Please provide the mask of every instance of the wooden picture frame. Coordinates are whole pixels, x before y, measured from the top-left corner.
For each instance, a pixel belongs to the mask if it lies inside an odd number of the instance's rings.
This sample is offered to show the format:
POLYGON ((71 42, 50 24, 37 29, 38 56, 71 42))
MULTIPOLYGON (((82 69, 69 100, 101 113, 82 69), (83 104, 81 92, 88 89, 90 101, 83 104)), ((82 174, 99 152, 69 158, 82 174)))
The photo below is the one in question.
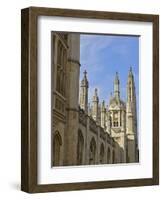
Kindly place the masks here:
POLYGON ((72 190, 95 189, 138 186, 159 185, 159 15, 141 14, 110 12, 75 10, 52 8, 30 7, 28 8, 22 9, 21 14, 21 190, 30 193, 44 192, 65 191, 72 190), (153 177, 151 178, 132 179, 124 180, 103 181, 87 182, 82 182, 68 183, 39 185, 37 182, 38 171, 37 170, 37 120, 38 115, 37 106, 37 44, 37 21, 39 16, 56 16, 80 18, 91 19, 102 19, 131 21, 146 22, 151 22, 153 25, 153 151, 153 177))

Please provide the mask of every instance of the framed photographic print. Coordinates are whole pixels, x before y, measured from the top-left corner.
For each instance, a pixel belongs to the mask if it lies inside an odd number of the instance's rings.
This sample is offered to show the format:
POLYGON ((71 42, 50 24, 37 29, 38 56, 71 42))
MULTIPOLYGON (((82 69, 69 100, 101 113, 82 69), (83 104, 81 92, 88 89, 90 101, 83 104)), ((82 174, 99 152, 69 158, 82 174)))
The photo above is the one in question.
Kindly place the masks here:
POLYGON ((104 188, 137 186, 158 185, 159 181, 159 15, 76 10, 49 8, 30 7, 22 10, 21 15, 21 32, 22 84, 21 92, 22 96, 21 149, 21 187, 23 191, 31 193, 104 188))

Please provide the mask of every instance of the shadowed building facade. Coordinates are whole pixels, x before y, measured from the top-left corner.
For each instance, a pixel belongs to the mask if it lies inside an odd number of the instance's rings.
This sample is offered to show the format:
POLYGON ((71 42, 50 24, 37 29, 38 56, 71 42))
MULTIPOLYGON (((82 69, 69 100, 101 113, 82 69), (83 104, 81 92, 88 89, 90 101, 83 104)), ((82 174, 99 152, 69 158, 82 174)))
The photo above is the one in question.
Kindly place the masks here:
POLYGON ((88 104, 88 97, 89 83, 86 71, 84 72, 82 81, 79 86, 80 64, 80 35, 71 33, 67 34, 61 33, 52 33, 52 149, 52 166, 86 165, 95 164, 133 163, 139 161, 138 154, 139 154, 137 136, 137 124, 136 101, 134 78, 132 69, 130 68, 127 80, 127 97, 126 102, 122 101, 120 97, 120 82, 118 74, 116 72, 114 83, 114 92, 106 106, 104 100, 100 103, 96 87, 92 98, 92 102, 88 104))

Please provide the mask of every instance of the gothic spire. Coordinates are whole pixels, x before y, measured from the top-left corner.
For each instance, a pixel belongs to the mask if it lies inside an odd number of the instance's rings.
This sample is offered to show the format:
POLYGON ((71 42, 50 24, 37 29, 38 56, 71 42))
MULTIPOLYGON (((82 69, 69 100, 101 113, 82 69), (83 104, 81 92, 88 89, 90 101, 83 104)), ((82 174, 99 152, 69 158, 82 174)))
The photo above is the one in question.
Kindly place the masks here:
POLYGON ((105 101, 103 99, 101 106, 101 111, 104 111, 105 109, 105 101))
POLYGON ((96 87, 95 89, 92 101, 92 116, 95 121, 98 122, 99 114, 99 101, 97 89, 96 87))
POLYGON ((116 98, 120 98, 120 85, 119 87, 120 83, 118 73, 117 71, 116 73, 114 83, 114 95, 116 98))
POLYGON ((134 78, 132 70, 132 67, 130 67, 128 75, 127 86, 127 100, 128 102, 134 100, 135 96, 135 87, 134 78))
POLYGON ((127 86, 127 94, 126 111, 126 134, 127 138, 132 142, 129 143, 127 148, 131 150, 130 151, 128 151, 127 159, 128 157, 128 162, 132 162, 138 159, 136 157, 137 139, 137 118, 136 101, 136 94, 135 89, 134 76, 132 70, 132 68, 130 67, 128 75, 127 86), (134 157, 132 156, 135 155, 134 157))
POLYGON ((96 87, 95 89, 93 98, 93 102, 99 102, 98 91, 96 87))
POLYGON ((133 80, 133 76, 132 67, 131 65, 129 70, 128 77, 128 81, 130 77, 131 80, 132 78, 133 80))
POLYGON ((83 86, 84 88, 84 86, 88 88, 89 84, 88 85, 87 72, 86 70, 82 73, 84 74, 83 78, 81 82, 81 86, 83 86))
POLYGON ((101 125, 105 130, 106 126, 106 113, 105 102, 103 99, 101 106, 101 125))
POLYGON ((82 79, 80 87, 80 106, 84 111, 85 109, 86 114, 88 111, 88 90, 89 84, 87 78, 87 73, 85 69, 84 74, 83 79, 82 79))

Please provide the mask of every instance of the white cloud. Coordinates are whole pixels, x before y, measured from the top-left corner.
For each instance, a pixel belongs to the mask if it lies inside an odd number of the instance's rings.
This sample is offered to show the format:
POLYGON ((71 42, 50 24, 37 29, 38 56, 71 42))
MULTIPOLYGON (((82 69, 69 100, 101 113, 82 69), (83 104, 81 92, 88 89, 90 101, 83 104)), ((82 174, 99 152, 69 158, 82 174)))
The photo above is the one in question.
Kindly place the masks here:
POLYGON ((81 35, 81 54, 82 65, 89 65, 93 66, 92 69, 96 71, 101 70, 99 69, 103 66, 99 66, 100 60, 99 56, 100 52, 106 48, 108 48, 111 43, 112 43, 113 39, 112 37, 103 36, 103 37, 95 35, 94 36, 90 35, 86 35, 86 36, 81 35))
MULTIPOLYGON (((108 59, 107 52, 115 52, 116 55, 122 56, 126 58, 127 60, 129 50, 127 45, 125 41, 123 39, 123 43, 120 43, 119 40, 115 40, 115 36, 111 36, 91 35, 81 35, 80 51, 81 53, 81 72, 86 69, 88 73, 89 87, 89 102, 91 102, 94 94, 94 89, 97 88, 98 90, 98 94, 100 102, 104 99, 108 105, 110 94, 113 90, 114 74, 107 73, 107 71, 109 71, 113 72, 116 66, 112 66, 112 62, 108 59), (106 70, 106 67, 110 68, 112 70, 106 70), (104 61, 104 59, 107 64, 107 67, 104 61), (107 49, 107 51, 104 50, 107 49)), ((126 100, 126 84, 123 83, 121 90, 121 96, 123 100, 126 100)), ((136 77, 136 83, 138 78, 139 77, 136 77)), ((83 77, 82 73, 80 77, 83 77)))

